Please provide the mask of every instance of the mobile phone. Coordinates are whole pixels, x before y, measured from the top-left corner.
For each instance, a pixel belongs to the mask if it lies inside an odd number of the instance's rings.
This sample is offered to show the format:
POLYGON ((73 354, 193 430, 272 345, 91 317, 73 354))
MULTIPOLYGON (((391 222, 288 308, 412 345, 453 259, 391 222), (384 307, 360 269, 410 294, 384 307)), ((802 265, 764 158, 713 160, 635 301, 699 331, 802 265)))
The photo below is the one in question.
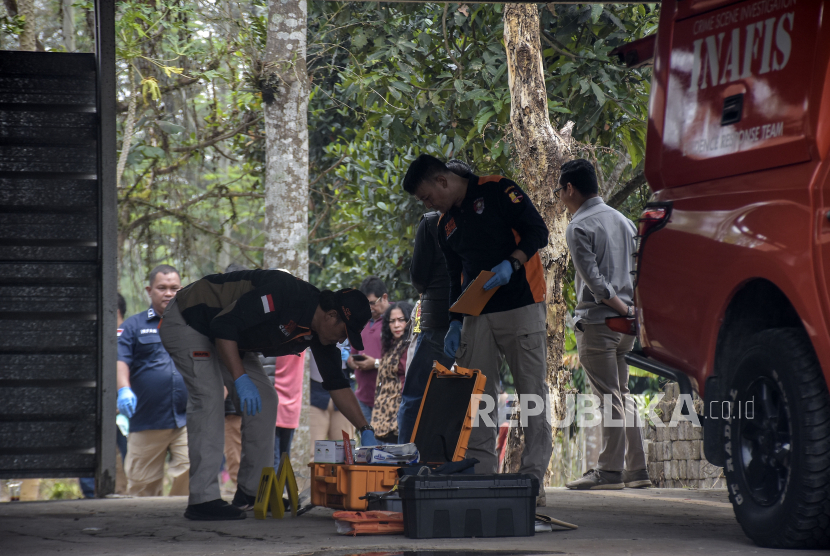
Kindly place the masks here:
POLYGON ((353 360, 358 361, 363 361, 367 359, 367 358, 365 355, 361 354, 357 354, 352 356, 353 360))

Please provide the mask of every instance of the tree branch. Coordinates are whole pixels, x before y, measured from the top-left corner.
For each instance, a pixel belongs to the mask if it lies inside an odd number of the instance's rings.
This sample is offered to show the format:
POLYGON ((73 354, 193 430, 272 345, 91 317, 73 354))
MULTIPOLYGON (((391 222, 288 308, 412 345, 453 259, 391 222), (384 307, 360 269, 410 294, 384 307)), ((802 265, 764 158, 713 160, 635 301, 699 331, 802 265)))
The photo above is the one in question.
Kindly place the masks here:
MULTIPOLYGON (((136 113, 136 109, 138 92, 132 89, 123 134, 121 153, 117 162, 116 175, 116 189, 121 190, 121 179, 126 165, 133 136, 136 113)), ((133 82, 133 72, 131 66, 128 72, 131 89, 133 82)))
POLYGON ((213 137, 196 145, 180 147, 176 147, 169 149, 172 152, 190 152, 212 146, 221 141, 233 137, 252 125, 262 120, 264 116, 258 116, 252 120, 245 122, 235 129, 213 137))
POLYGON ((540 29, 542 37, 548 44, 552 48, 558 53, 565 56, 570 57, 572 60, 583 59, 584 57, 570 53, 560 48, 555 44, 554 45, 555 38, 546 31, 540 29))
MULTIPOLYGON (((160 94, 163 96, 168 93, 172 92, 192 84, 197 83, 202 77, 190 77, 182 75, 173 84, 160 87, 160 94)), ((216 59, 209 62, 205 67, 205 71, 215 70, 219 68, 220 64, 220 60, 216 59)), ((128 103, 117 103, 116 108, 116 113, 122 113, 128 110, 128 103)), ((16 0, 4 0, 5 2, 14 1, 16 2, 16 0)), ((163 31, 163 27, 159 29, 163 31)))
POLYGON ((309 183, 309 188, 310 188, 317 184, 324 176, 332 171, 338 167, 347 156, 347 154, 343 154, 341 158, 330 167, 319 174, 313 181, 309 183))
POLYGON ((145 206, 155 209, 155 212, 144 215, 130 222, 122 232, 126 235, 134 229, 148 222, 162 218, 165 214, 174 213, 184 213, 185 210, 197 203, 210 198, 224 198, 237 197, 264 198, 264 194, 250 192, 244 193, 222 193, 223 185, 181 204, 177 207, 171 208, 160 207, 149 202, 140 199, 135 201, 145 206))
POLYGON ((133 202, 156 209, 161 213, 165 213, 178 218, 186 222, 198 230, 215 236, 220 240, 236 247, 244 251, 254 251, 261 252, 265 251, 265 247, 259 247, 248 245, 228 237, 221 232, 213 229, 204 224, 197 222, 193 217, 182 211, 156 206, 146 201, 135 198, 133 202))
POLYGON ((324 211, 318 216, 316 221, 312 229, 308 234, 308 238, 313 238, 318 228, 324 220, 324 219, 328 212, 330 208, 330 202, 326 199, 324 211))
POLYGON ((234 162, 239 162, 239 160, 230 156, 227 154, 221 149, 220 149, 218 145, 213 145, 213 148, 221 155, 227 159, 234 162))
POLYGON ((643 172, 641 171, 615 192, 610 197, 606 204, 615 209, 622 205, 631 193, 646 183, 646 179, 643 172))
POLYGON ((458 74, 461 75, 463 69, 459 61, 457 60, 449 46, 447 29, 446 25, 446 21, 448 9, 448 4, 445 2, 444 7, 442 21, 443 30, 443 34, 445 47, 449 56, 455 64, 458 74))
POLYGON ((184 156, 175 162, 168 166, 155 170, 155 175, 164 175, 172 173, 188 161, 192 154, 191 152, 186 152, 184 156))
POLYGON ((356 223, 340 230, 330 235, 321 238, 317 238, 309 240, 309 243, 319 243, 333 239, 334 239, 356 228, 362 224, 356 223))
POLYGON ((610 176, 606 179, 606 184, 610 184, 611 189, 609 193, 616 187, 625 168, 630 164, 631 160, 630 156, 626 151, 619 159, 615 165, 610 176))

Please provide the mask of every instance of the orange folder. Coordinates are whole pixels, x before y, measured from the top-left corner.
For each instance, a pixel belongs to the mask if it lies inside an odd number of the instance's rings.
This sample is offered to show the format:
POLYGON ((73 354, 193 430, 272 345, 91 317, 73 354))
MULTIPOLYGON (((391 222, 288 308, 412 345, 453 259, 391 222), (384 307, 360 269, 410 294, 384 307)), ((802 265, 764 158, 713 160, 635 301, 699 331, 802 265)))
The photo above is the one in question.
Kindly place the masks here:
POLYGON ((473 316, 479 316, 487 303, 498 289, 498 287, 485 291, 484 284, 496 273, 489 271, 481 271, 477 278, 466 288, 462 294, 450 309, 450 311, 467 314, 473 316))
POLYGON ((359 534, 395 534, 404 532, 404 527, 403 514, 399 512, 379 511, 339 511, 333 513, 333 518, 337 521, 342 523, 338 528, 338 533, 355 536, 359 534))

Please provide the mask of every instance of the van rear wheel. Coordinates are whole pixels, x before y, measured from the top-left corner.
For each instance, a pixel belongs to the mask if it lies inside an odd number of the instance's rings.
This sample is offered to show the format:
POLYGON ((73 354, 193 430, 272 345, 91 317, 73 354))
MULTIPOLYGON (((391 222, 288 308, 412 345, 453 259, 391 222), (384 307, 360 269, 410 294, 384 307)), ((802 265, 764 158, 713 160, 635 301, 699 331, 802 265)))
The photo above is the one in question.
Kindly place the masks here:
POLYGON ((731 417, 724 428, 725 472, 729 494, 737 519, 747 536, 760 546, 783 548, 830 548, 830 393, 810 342, 803 330, 791 328, 765 330, 753 336, 730 380, 728 398, 732 403, 731 417))

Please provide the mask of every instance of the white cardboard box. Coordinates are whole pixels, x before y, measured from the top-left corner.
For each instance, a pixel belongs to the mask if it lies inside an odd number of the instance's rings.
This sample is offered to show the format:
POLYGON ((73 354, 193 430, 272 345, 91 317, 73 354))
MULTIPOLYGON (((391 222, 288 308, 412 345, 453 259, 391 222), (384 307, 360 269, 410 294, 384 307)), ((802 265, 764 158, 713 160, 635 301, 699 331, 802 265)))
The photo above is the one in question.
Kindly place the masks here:
MULTIPOLYGON (((317 440, 315 442, 314 463, 344 463, 344 441, 317 440)), ((356 441, 351 439, 352 452, 354 453, 356 448, 356 441)))

